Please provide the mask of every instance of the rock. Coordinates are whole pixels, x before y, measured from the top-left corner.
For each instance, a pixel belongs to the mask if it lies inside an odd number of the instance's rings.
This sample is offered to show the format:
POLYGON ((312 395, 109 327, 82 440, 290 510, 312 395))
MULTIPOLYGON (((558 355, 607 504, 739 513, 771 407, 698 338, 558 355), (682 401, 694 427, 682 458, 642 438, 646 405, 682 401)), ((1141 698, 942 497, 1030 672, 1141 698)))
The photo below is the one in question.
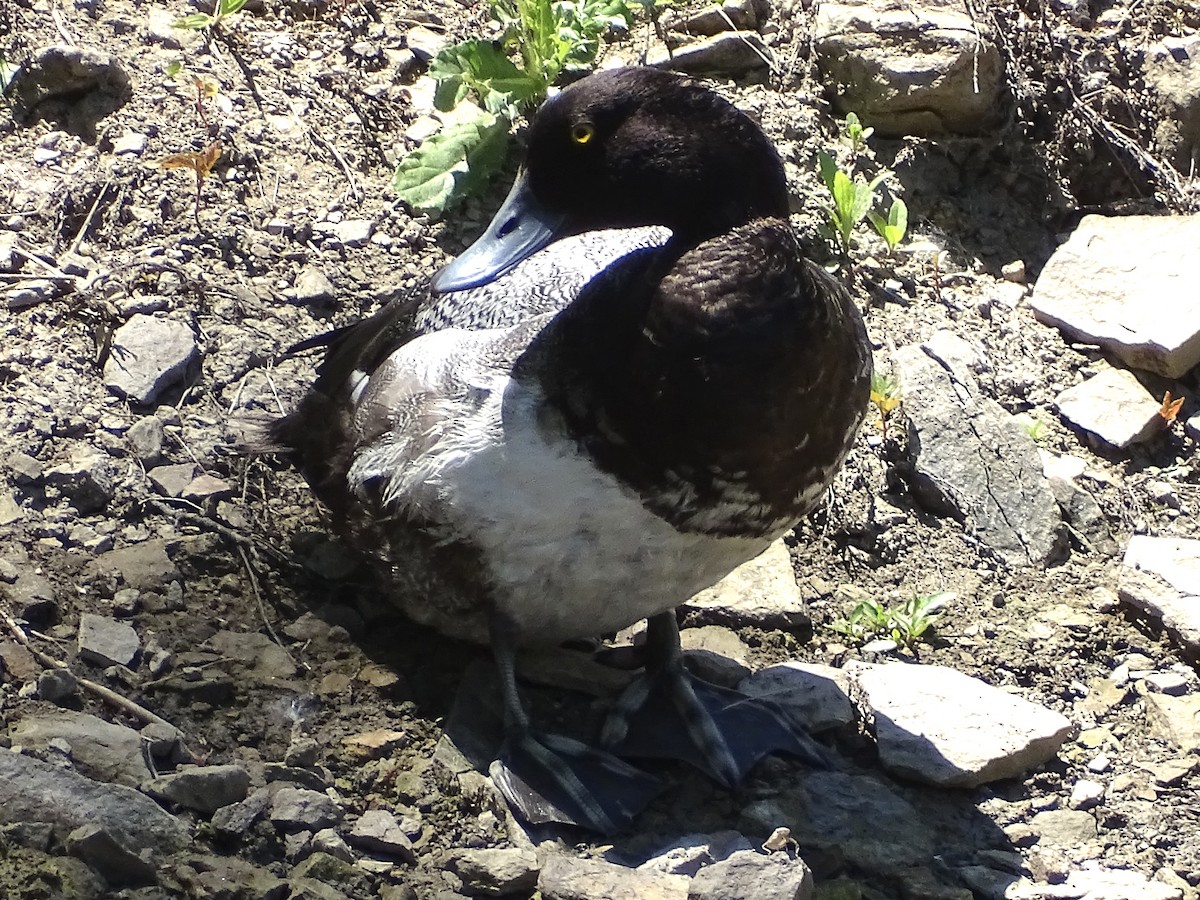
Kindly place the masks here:
POLYGON ((326 854, 344 862, 353 862, 354 855, 349 846, 336 830, 331 828, 324 828, 313 835, 310 844, 311 852, 326 854))
POLYGON ((14 118, 27 123, 37 118, 59 121, 72 133, 92 138, 95 132, 95 123, 124 104, 131 95, 130 77, 118 59, 99 50, 68 45, 58 45, 38 49, 16 73, 11 86, 15 99, 14 118))
POLYGON ((74 697, 78 694, 80 686, 77 678, 68 670, 55 668, 44 671, 37 676, 37 693, 39 698, 54 703, 74 697))
POLYGON ((1085 779, 1080 779, 1073 785, 1068 804, 1071 810, 1087 810, 1099 805, 1103 802, 1105 793, 1105 786, 1101 783, 1085 779))
POLYGON ((1152 617, 1158 619, 1191 654, 1200 654, 1200 540, 1193 539, 1136 535, 1130 538, 1123 561, 1118 584, 1118 594, 1121 600, 1135 606, 1152 617))
POLYGON ((1148 879, 1138 871, 1120 868, 1106 868, 1100 862, 1088 860, 1082 863, 1081 867, 1071 871, 1065 881, 1053 896, 1086 900, 1182 900, 1184 895, 1179 888, 1148 879))
POLYGON ((1056 847, 1074 847, 1095 839, 1097 835, 1096 819, 1089 813, 1076 810, 1046 810, 1035 815, 1030 823, 1031 829, 1040 836, 1040 844, 1056 847))
POLYGON ((415 863, 416 858, 412 843, 399 822, 391 812, 381 809, 372 809, 363 813, 351 829, 347 839, 351 844, 369 852, 379 853, 397 857, 410 864, 415 863))
POLYGON ((146 416, 134 423, 125 433, 125 438, 135 458, 144 465, 151 466, 161 460, 163 455, 164 427, 162 421, 155 416, 146 416))
POLYGON ((1186 752, 1200 752, 1200 694, 1194 694, 1183 697, 1174 697, 1163 694, 1148 693, 1143 696, 1151 734, 1164 740, 1172 746, 1186 752))
POLYGON ((738 627, 750 626, 781 630, 806 629, 811 627, 811 621, 796 580, 788 550, 783 541, 777 541, 756 558, 741 565, 712 587, 698 593, 682 605, 685 624, 717 624, 738 627))
POLYGON ((91 577, 103 576, 114 578, 126 587, 142 591, 162 592, 170 582, 180 579, 180 573, 168 555, 165 542, 153 540, 106 552, 90 564, 88 570, 91 577))
POLYGON ((145 847, 164 854, 178 850, 190 840, 189 831, 182 822, 164 811, 152 800, 129 787, 98 783, 74 772, 7 751, 0 751, 0 822, 48 823, 66 832, 87 824, 97 824, 128 850, 137 854, 145 847))
POLYGON ((65 844, 67 852, 82 859, 103 875, 110 884, 119 886, 152 884, 157 880, 155 866, 140 857, 131 849, 124 846, 105 828, 94 823, 89 823, 73 830, 67 837, 65 844))
POLYGON ((1134 216, 1108 217, 1092 215, 1084 217, 1067 242, 1059 247, 1040 274, 1030 304, 1039 321, 1060 328, 1071 340, 1097 344, 1131 366, 1175 379, 1200 363, 1200 306, 1184 286, 1200 283, 1200 261, 1193 249, 1200 244, 1200 216, 1134 216))
POLYGON ((41 666, 25 646, 15 641, 9 640, 0 641, 0 663, 4 672, 17 681, 29 681, 38 677, 42 670, 41 666))
POLYGON ((1064 518, 1084 545, 1096 552, 1109 556, 1115 556, 1119 551, 1119 546, 1113 537, 1107 519, 1098 503, 1091 493, 1072 481, 1047 473, 1048 485, 1058 504, 1064 518))
POLYGON ((674 15, 674 10, 669 9, 663 16, 664 24, 670 31, 691 35, 711 36, 728 30, 752 31, 757 29, 758 18, 754 3, 749 0, 725 0, 718 6, 714 5, 683 16, 674 15))
POLYGON ((193 463, 182 463, 157 466, 149 470, 146 475, 152 486, 161 494, 168 497, 180 497, 194 478, 198 467, 193 463))
POLYGON ((1157 672, 1146 676, 1141 683, 1150 690, 1173 696, 1182 696, 1188 692, 1190 687, 1189 680, 1184 676, 1176 672, 1157 672))
POLYGON ((342 744, 352 751, 370 759, 377 759, 388 755, 408 742, 407 736, 404 732, 390 729, 379 729, 343 738, 342 744))
POLYGON ((748 647, 734 631, 720 626, 703 626, 696 628, 685 628, 679 634, 686 664, 691 672, 706 681, 731 688, 749 676, 751 671, 747 663, 750 652, 748 647))
POLYGON ((60 612, 52 583, 42 574, 33 570, 21 570, 13 583, 0 590, 7 598, 17 617, 28 622, 34 627, 43 630, 58 622, 60 618, 60 612))
POLYGON ((823 82, 840 116, 852 111, 882 136, 926 136, 946 132, 975 133, 996 119, 1003 80, 1003 64, 985 21, 972 17, 953 0, 926 0, 903 4, 880 0, 841 0, 819 4, 812 37, 823 82))
POLYGON ((1058 552, 1062 525, 1057 503, 1044 477, 1035 442, 1017 421, 981 392, 967 365, 957 358, 972 348, 959 338, 942 338, 938 344, 912 345, 898 349, 893 358, 903 388, 910 446, 914 455, 914 488, 920 500, 935 512, 962 517, 973 533, 1010 565, 1042 565, 1058 552))
POLYGON ((532 850, 517 848, 500 848, 496 849, 470 849, 457 851, 449 855, 445 861, 445 867, 462 879, 464 887, 469 894, 489 897, 526 896, 531 893, 537 884, 540 868, 537 856, 532 850))
POLYGON ((7 526, 21 520, 25 514, 21 507, 14 498, 10 491, 0 491, 0 527, 7 526))
POLYGON ((450 44, 447 35, 419 25, 408 29, 405 35, 407 46, 417 57, 421 62, 427 62, 435 57, 450 44))
POLYGON ((655 67, 693 75, 742 75, 759 70, 766 70, 770 65, 772 54, 755 31, 726 31, 678 48, 669 53, 665 47, 657 47, 648 54, 647 64, 655 67))
POLYGON ((266 813, 271 803, 271 797, 268 789, 259 789, 244 800, 220 808, 213 814, 210 825, 218 835, 227 839, 240 837, 246 833, 254 823, 266 813))
POLYGON ((650 871, 692 877, 703 867, 725 859, 735 852, 754 849, 749 840, 737 831, 725 831, 712 834, 690 834, 678 838, 668 845, 657 849, 651 857, 637 867, 641 871, 650 871))
POLYGON ((815 733, 848 725, 855 720, 854 710, 848 695, 851 680, 845 670, 828 666, 791 662, 787 662, 758 671, 738 685, 738 690, 752 697, 767 699, 779 706, 797 727, 807 733, 815 733))
POLYGON ((54 741, 63 741, 69 748, 69 755, 76 770, 94 780, 135 787, 150 774, 142 755, 142 739, 138 732, 125 726, 108 722, 84 712, 62 709, 45 713, 26 716, 11 726, 8 736, 15 742, 39 751, 45 750, 54 741))
POLYGON ((278 683, 292 678, 296 672, 296 665, 287 651, 267 635, 256 632, 217 631, 206 643, 222 656, 229 657, 245 664, 259 680, 269 683, 278 683))
POLYGON ((1095 376, 1060 393, 1054 402, 1061 415, 1072 425, 1095 435, 1108 444, 1119 449, 1151 439, 1163 430, 1165 423, 1159 413, 1160 403, 1154 399, 1133 374, 1123 369, 1106 368, 1095 376))
POLYGON ((792 859, 781 853, 765 855, 752 850, 742 850, 733 853, 727 858, 700 869, 693 878, 688 896, 689 900, 811 900, 815 895, 813 873, 801 858, 792 859))
POLYGON ((1076 726, 1061 715, 946 667, 892 663, 858 670, 853 675, 862 694, 864 713, 873 727, 882 765, 889 771, 915 780, 947 787, 971 787, 1014 776, 1045 763, 1076 730, 1076 726), (945 710, 955 710, 954 716, 946 716, 945 710))
POLYGON ((278 827, 286 831, 308 830, 313 831, 332 826, 340 822, 343 814, 339 806, 325 794, 316 791, 300 788, 285 787, 278 790, 273 797, 270 812, 271 821, 278 827))
POLYGON ((115 494, 116 480, 113 462, 107 454, 86 445, 77 445, 71 452, 69 462, 45 470, 44 477, 46 485, 54 488, 82 514, 97 512, 105 507, 115 494))
POLYGON ((293 295, 296 302, 304 304, 324 301, 332 298, 335 294, 334 286, 322 269, 316 266, 306 266, 297 276, 293 285, 293 295))
POLYGON ((80 618, 77 640, 79 653, 85 659, 101 666, 117 665, 130 667, 142 647, 137 633, 129 624, 112 618, 84 612, 80 618))
POLYGON ((227 498, 233 495, 233 489, 229 483, 215 476, 205 473, 201 473, 194 478, 182 489, 182 497, 195 503, 203 503, 211 499, 227 498))
POLYGON ((598 859, 579 858, 562 854, 553 854, 546 858, 536 881, 543 900, 689 900, 689 880, 682 876, 638 871, 598 859))
POLYGON ((35 483, 43 477, 44 468, 38 460, 20 451, 14 451, 9 453, 5 462, 14 484, 25 486, 35 483))
POLYGON ((1185 36, 1170 36, 1147 48, 1141 55, 1141 70, 1153 105, 1158 113, 1154 138, 1159 152, 1181 173, 1189 172, 1196 147, 1200 147, 1200 43, 1200 37, 1193 34, 1185 36))
POLYGON ((135 314, 113 333, 111 350, 104 367, 104 378, 107 389, 136 404, 147 405, 156 401, 163 391, 185 378, 190 368, 198 363, 200 356, 194 332, 186 323, 144 314, 135 314))
POLYGON ((250 773, 240 765, 187 766, 177 772, 159 776, 145 785, 146 790, 153 796, 202 813, 214 813, 219 809, 246 799, 250 783, 250 773))

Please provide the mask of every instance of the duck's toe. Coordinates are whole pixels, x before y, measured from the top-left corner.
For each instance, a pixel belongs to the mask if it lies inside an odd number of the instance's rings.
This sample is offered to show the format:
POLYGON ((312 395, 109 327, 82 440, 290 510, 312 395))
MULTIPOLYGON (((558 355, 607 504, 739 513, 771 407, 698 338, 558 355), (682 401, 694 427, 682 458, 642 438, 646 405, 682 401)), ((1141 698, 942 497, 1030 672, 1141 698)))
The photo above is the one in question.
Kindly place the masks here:
POLYGON ((832 764, 828 751, 792 723, 774 704, 697 679, 679 664, 646 674, 626 690, 607 719, 602 734, 602 744, 611 751, 626 757, 667 758, 688 761, 727 787, 736 786, 756 763, 772 752, 782 752, 794 755, 813 765, 828 769, 832 764))
POLYGON ((606 834, 620 831, 661 791, 662 785, 657 779, 610 754, 561 735, 537 734, 525 730, 506 741, 499 759, 491 763, 490 772, 493 781, 519 816, 532 824, 557 823, 576 825, 606 834))

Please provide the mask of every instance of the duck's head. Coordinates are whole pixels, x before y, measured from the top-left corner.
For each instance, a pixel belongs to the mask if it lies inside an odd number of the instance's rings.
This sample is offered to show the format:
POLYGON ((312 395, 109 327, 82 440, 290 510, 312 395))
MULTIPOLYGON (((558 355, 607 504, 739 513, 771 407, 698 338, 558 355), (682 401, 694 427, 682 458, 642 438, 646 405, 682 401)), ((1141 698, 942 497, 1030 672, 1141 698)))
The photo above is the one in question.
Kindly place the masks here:
POLYGON ((757 217, 787 216, 787 190, 782 164, 770 141, 749 117, 712 91, 682 77, 655 69, 634 67, 592 74, 548 100, 539 110, 529 130, 525 159, 513 188, 481 238, 434 277, 433 289, 441 294, 488 283, 557 238, 590 230, 648 225, 665 225, 685 248, 757 217))

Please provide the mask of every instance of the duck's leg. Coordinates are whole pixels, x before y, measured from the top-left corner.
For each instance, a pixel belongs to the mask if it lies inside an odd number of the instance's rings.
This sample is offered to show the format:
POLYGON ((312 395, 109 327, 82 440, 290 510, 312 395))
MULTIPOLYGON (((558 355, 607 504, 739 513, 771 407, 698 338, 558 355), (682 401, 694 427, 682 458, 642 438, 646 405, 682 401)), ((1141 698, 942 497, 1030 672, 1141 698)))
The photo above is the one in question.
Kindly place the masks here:
POLYGON ((602 734, 602 745, 623 756, 681 759, 693 764, 727 787, 735 786, 760 759, 776 750, 790 753, 822 767, 829 766, 828 752, 802 731, 794 727, 775 705, 698 679, 685 669, 674 610, 649 618, 645 650, 646 672, 624 692, 606 721, 602 734))
POLYGON ((612 755, 564 736, 534 732, 517 687, 515 668, 515 646, 508 629, 495 623, 491 630, 491 644, 500 676, 504 707, 505 736, 499 759, 492 763, 489 774, 515 811, 524 819, 535 824, 554 822, 579 825, 605 834, 620 831, 662 789, 658 780, 612 755))

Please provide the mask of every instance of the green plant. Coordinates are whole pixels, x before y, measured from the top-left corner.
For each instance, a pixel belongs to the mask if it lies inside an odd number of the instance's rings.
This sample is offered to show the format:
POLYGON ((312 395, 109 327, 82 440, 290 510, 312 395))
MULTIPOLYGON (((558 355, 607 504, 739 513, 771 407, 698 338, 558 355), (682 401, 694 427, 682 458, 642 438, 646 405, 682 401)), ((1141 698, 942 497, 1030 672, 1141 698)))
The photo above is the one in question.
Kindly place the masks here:
POLYGON ((1046 435, 1046 427, 1045 422, 1027 413, 1021 413, 1014 417, 1026 432, 1030 438, 1036 442, 1042 441, 1046 435))
POLYGON ((212 14, 200 13, 189 15, 176 20, 172 25, 177 28, 192 30, 200 30, 217 26, 222 20, 240 11, 246 4, 248 0, 214 0, 214 9, 212 14))
POLYGON ((419 212, 439 214, 455 201, 480 192, 508 158, 511 122, 544 100, 549 89, 564 72, 586 68, 594 62, 604 33, 617 25, 628 27, 633 16, 625 0, 492 0, 492 13, 504 29, 500 46, 488 41, 468 41, 442 50, 430 65, 430 74, 437 82, 435 105, 448 116, 448 124, 401 160, 391 182, 399 197, 419 212))
POLYGON ((832 156, 823 150, 818 152, 818 164, 821 177, 829 191, 831 200, 824 207, 842 255, 848 255, 850 248, 850 238, 855 228, 866 216, 874 201, 876 187, 887 175, 883 172, 869 182, 860 177, 855 177, 839 168, 832 156))
POLYGON ((887 441, 887 425, 890 414, 901 404, 901 389, 897 380, 874 370, 871 377, 870 392, 870 401, 877 409, 880 415, 882 439, 887 441))
POLYGON ((859 153, 865 146, 868 139, 873 135, 874 131, 872 127, 863 127, 857 115, 850 111, 846 117, 844 127, 844 134, 855 154, 859 153))
POLYGON ((181 84, 186 84, 195 91, 194 106, 198 118, 206 131, 210 127, 206 110, 206 102, 216 97, 220 92, 220 84, 216 79, 206 73, 197 75, 186 70, 182 60, 174 60, 166 66, 165 73, 168 77, 181 84))
POLYGON ((908 213, 907 206, 901 198, 894 198, 886 219, 873 211, 868 212, 868 218, 877 232, 883 239, 887 245, 889 254, 892 254, 906 233, 908 213))
POLYGON ((886 606, 870 598, 859 601, 852 607, 846 619, 836 622, 830 626, 832 630, 863 642, 877 638, 888 638, 911 651, 934 624, 934 616, 946 605, 955 599, 956 595, 952 592, 939 592, 931 595, 913 597, 893 607, 886 606))

